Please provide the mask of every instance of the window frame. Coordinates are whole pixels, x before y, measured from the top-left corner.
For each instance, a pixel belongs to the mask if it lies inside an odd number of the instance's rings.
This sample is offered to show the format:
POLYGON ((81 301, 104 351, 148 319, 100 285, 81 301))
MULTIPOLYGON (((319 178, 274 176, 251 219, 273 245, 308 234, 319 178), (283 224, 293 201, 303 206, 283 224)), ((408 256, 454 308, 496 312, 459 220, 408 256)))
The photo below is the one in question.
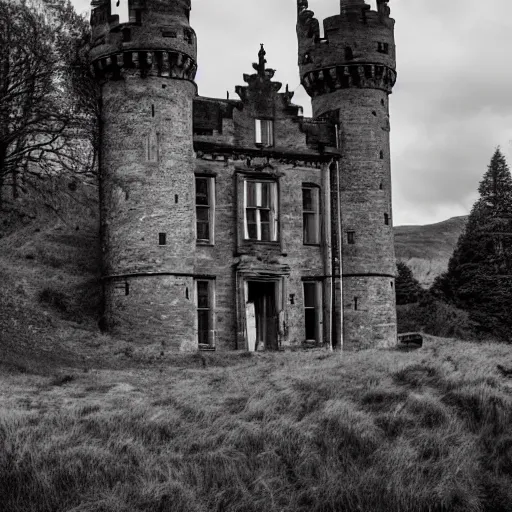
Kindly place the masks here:
POLYGON ((199 350, 215 350, 216 333, 215 328, 215 279, 197 278, 194 281, 194 299, 196 308, 197 342, 199 350), (208 302, 206 307, 200 306, 199 301, 199 285, 204 283, 207 284, 207 296, 208 302), (207 341, 205 344, 201 334, 205 330, 200 330, 200 313, 204 312, 208 313, 206 316, 208 324, 207 334, 206 337, 207 341))
POLYGON ((274 126, 274 120, 269 118, 256 118, 254 125, 255 132, 254 139, 256 145, 264 147, 274 147, 275 143, 274 126), (267 127, 266 134, 266 140, 264 140, 264 135, 265 133, 263 129, 264 123, 265 123, 267 127))
POLYGON ((321 345, 323 342, 323 334, 322 330, 323 326, 323 305, 322 298, 323 290, 323 284, 321 280, 310 278, 304 278, 302 281, 303 307, 304 327, 304 342, 310 344, 321 345), (315 332, 315 339, 308 338, 307 313, 309 311, 314 311, 315 319, 315 324, 314 328, 315 332), (315 301, 313 306, 307 305, 307 301, 306 286, 310 286, 314 286, 314 299, 315 301))
POLYGON ((321 215, 322 211, 321 204, 321 189, 317 184, 303 183, 302 186, 302 204, 303 226, 303 245, 310 246, 317 246, 321 245, 322 239, 322 220, 321 215), (312 241, 306 240, 306 221, 305 223, 306 216, 313 216, 316 227, 316 241, 312 241), (316 195, 316 210, 304 210, 304 191, 306 190, 314 191, 316 195))
POLYGON ((279 243, 280 238, 279 221, 279 189, 277 180, 252 177, 246 177, 243 181, 243 241, 246 243, 252 243, 275 244, 279 243), (268 223, 261 220, 261 213, 268 210, 269 240, 262 239, 262 225, 268 223), (256 184, 256 205, 248 205, 248 192, 250 183, 256 184), (269 184, 268 197, 269 203, 268 207, 257 203, 262 200, 263 192, 262 184, 269 184), (256 238, 251 238, 249 231, 249 224, 256 224, 256 238), (255 222, 249 223, 248 211, 254 211, 255 222))
POLYGON ((214 176, 202 174, 195 174, 195 207, 196 221, 195 225, 196 237, 196 245, 204 245, 213 246, 215 243, 215 194, 216 184, 214 176), (198 204, 198 189, 197 182, 202 179, 206 180, 207 186, 207 192, 206 196, 208 201, 208 205, 198 204), (201 222, 203 223, 208 222, 208 239, 199 238, 198 224, 201 222), (198 210, 206 210, 208 213, 208 221, 200 221, 199 220, 198 210))

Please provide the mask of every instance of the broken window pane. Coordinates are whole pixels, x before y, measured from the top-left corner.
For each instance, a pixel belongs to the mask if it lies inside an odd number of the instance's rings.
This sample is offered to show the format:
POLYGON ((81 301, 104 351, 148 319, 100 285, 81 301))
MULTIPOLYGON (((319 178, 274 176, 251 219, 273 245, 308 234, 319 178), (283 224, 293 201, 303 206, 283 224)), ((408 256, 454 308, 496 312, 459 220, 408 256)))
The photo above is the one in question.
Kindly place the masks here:
POLYGON ((257 205, 256 191, 257 187, 257 183, 249 181, 247 183, 247 206, 250 207, 256 207, 257 205))
POLYGON ((245 186, 246 194, 245 207, 245 235, 247 239, 265 241, 277 241, 277 183, 270 181, 246 181, 245 186))

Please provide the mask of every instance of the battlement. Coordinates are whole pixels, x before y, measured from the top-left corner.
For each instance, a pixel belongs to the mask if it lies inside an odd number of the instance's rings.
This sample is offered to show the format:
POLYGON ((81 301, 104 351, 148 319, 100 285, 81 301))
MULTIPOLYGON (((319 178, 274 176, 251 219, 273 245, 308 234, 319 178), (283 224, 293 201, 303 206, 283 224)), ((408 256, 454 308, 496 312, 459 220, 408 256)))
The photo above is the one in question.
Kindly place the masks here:
MULTIPOLYGON (((194 69, 194 73, 181 73, 175 69, 174 76, 190 78, 195 73, 197 49, 196 34, 189 24, 191 0, 118 0, 93 0, 92 5, 93 9, 91 13, 92 38, 91 61, 96 71, 105 76, 104 70, 108 67, 112 77, 119 76, 123 69, 139 67, 138 63, 142 62, 141 72, 151 67, 153 60, 165 62, 186 63, 187 69, 194 69)), ((166 65, 164 64, 158 67, 165 71, 166 65)))
POLYGON ((324 38, 320 37, 320 23, 314 16, 314 12, 308 9, 308 0, 298 0, 297 5, 298 9, 297 32, 299 48, 299 64, 301 80, 308 93, 312 96, 337 88, 356 86, 380 88, 390 92, 396 78, 396 58, 394 36, 394 21, 390 16, 390 10, 387 4, 389 0, 378 0, 378 10, 374 11, 362 0, 340 0, 340 13, 323 20, 324 38), (317 83, 319 76, 321 83, 317 83))

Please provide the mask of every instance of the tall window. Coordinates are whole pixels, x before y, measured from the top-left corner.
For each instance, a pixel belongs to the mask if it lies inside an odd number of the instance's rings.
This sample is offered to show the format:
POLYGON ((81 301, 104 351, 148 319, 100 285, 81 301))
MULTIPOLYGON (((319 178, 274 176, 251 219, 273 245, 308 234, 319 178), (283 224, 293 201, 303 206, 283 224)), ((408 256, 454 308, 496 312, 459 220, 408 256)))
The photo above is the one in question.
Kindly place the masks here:
POLYGON ((196 280, 196 300, 197 308, 198 330, 198 343, 200 347, 206 348, 214 346, 213 309, 213 281, 205 280, 196 280))
POLYGON ((261 144, 264 146, 274 146, 274 138, 273 121, 269 120, 255 119, 255 140, 256 144, 261 144))
POLYGON ((305 338, 307 342, 313 342, 320 343, 321 339, 321 283, 317 281, 307 281, 303 283, 304 301, 305 333, 305 338))
POLYGON ((196 237, 198 242, 212 244, 214 240, 214 231, 213 227, 214 221, 214 179, 211 177, 196 177, 196 237))
POLYGON ((316 245, 320 243, 320 190, 318 187, 308 186, 303 186, 302 190, 303 212, 303 243, 307 245, 316 245))
POLYGON ((277 183, 272 181, 263 181, 245 180, 244 185, 245 211, 245 239, 250 240, 271 242, 278 240, 278 202, 277 183))

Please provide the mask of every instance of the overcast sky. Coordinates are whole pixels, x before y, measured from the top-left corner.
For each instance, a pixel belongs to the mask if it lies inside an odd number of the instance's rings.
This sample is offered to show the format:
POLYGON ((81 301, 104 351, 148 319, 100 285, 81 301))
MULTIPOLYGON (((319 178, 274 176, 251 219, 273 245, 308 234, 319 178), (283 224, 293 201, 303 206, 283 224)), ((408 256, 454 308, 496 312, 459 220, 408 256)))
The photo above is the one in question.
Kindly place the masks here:
MULTIPOLYGON (((389 5, 396 23, 397 63, 398 79, 390 102, 394 224, 423 224, 441 221, 453 216, 467 214, 477 196, 476 189, 496 146, 500 145, 508 161, 512 165, 512 25, 512 2, 508 0, 391 0, 389 5)), ((268 66, 277 70, 275 79, 289 85, 296 93, 293 102, 305 106, 305 115, 310 115, 310 100, 299 82, 295 28, 296 16, 296 0, 192 0, 191 24, 197 33, 199 46, 197 82, 201 96, 225 97, 228 90, 233 98, 235 85, 243 83, 242 74, 252 72, 252 62, 256 61, 260 42, 266 45, 268 66)), ((309 5, 319 20, 339 12, 339 0, 309 0, 309 5)), ((72 0, 79 12, 87 12, 89 0, 72 0)), ((376 0, 366 1, 375 8, 376 0)))

